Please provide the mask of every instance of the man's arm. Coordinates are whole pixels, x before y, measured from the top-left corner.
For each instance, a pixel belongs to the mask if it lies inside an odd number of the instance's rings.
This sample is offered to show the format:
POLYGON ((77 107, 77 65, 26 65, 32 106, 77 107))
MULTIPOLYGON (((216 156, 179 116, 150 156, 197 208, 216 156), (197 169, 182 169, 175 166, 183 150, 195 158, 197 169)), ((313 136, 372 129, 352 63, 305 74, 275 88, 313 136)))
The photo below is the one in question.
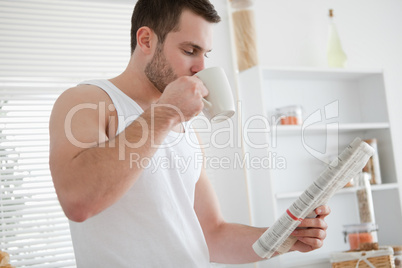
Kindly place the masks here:
POLYGON ((57 194, 62 207, 67 217, 74 221, 83 221, 110 206, 122 197, 127 190, 131 187, 142 172, 142 167, 135 164, 130 166, 130 155, 134 153, 141 158, 136 161, 151 157, 155 152, 170 130, 182 120, 187 120, 202 110, 202 98, 207 92, 201 81, 190 77, 183 77, 170 84, 160 98, 159 103, 146 110, 122 132, 116 136, 108 132, 110 110, 108 108, 111 102, 106 93, 94 86, 81 86, 68 90, 60 96, 54 106, 50 121, 50 167, 57 194), (107 108, 102 111, 99 107, 103 104, 107 108))
MULTIPOLYGON (((211 261, 219 263, 248 263, 263 260, 252 250, 252 244, 262 235, 266 228, 259 228, 238 224, 229 223, 225 222, 220 211, 217 198, 204 169, 196 186, 195 197, 195 210, 199 220, 205 236, 209 250, 211 261)), ((307 229, 297 229, 292 235, 298 237, 298 241, 294 245, 291 250, 303 252, 307 252, 321 247, 325 238, 327 226, 324 219, 330 212, 328 206, 323 206, 316 209, 318 217, 314 219, 307 219, 303 220, 299 227, 311 227, 307 229)))
POLYGON ((130 153, 135 153, 144 157, 151 157, 155 150, 150 143, 150 135, 152 130, 156 142, 160 142, 174 124, 173 116, 169 114, 170 110, 165 108, 155 109, 155 119, 157 123, 155 129, 151 130, 151 115, 149 110, 145 112, 118 136, 109 139, 107 131, 109 114, 103 115, 100 108, 106 101, 106 107, 111 103, 100 89, 88 86, 67 90, 57 101, 54 107, 50 121, 50 166, 55 187, 61 204, 67 216, 74 221, 82 221, 96 214, 117 201, 132 185, 143 169, 130 168, 130 153), (126 144, 140 145, 129 148, 126 144))

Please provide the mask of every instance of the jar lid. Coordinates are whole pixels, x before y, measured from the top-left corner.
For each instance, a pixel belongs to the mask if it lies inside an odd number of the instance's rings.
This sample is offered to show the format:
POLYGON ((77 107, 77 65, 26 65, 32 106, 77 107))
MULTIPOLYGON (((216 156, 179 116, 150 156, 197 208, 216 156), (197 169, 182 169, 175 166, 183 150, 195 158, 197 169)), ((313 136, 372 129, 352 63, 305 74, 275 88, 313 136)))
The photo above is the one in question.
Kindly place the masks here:
POLYGON ((344 232, 345 234, 354 233, 361 233, 377 231, 378 229, 378 225, 375 223, 359 223, 361 224, 356 224, 344 225, 344 232))
POLYGON ((293 114, 297 114, 301 115, 302 111, 302 107, 299 105, 292 105, 288 106, 280 107, 276 108, 276 112, 280 114, 286 114, 284 115, 293 114))
POLYGON ((392 246, 392 247, 395 253, 397 252, 401 252, 400 254, 402 254, 402 250, 402 245, 396 245, 392 246))
POLYGON ((377 143, 377 139, 375 138, 371 138, 373 139, 368 139, 362 140, 365 142, 369 144, 370 145, 375 144, 373 143, 377 143))
POLYGON ((232 8, 239 9, 244 9, 252 6, 254 1, 255 0, 231 0, 231 2, 232 8))

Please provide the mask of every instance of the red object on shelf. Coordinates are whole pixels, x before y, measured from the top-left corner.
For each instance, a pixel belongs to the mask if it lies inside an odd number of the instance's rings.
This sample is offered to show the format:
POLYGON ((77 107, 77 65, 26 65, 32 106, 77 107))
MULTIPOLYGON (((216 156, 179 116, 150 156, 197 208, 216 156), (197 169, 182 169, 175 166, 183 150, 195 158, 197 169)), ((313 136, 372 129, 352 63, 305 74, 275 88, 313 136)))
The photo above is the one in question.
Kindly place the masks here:
POLYGON ((359 249, 360 248, 360 244, 367 243, 373 243, 374 241, 373 237, 371 233, 350 233, 352 234, 348 234, 348 238, 351 250, 359 249))
POLYGON ((300 125, 301 123, 298 117, 294 116, 285 116, 287 117, 282 117, 281 120, 281 125, 300 125))

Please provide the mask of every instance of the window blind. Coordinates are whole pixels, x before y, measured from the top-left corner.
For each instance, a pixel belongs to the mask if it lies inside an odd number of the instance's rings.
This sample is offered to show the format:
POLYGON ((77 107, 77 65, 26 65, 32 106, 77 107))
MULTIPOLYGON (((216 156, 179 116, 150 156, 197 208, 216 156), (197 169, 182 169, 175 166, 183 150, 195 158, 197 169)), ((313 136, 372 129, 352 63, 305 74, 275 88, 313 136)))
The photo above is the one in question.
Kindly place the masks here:
POLYGON ((53 104, 61 92, 83 80, 97 78, 110 78, 124 70, 130 55, 129 40, 130 20, 134 3, 117 2, 33 0, 28 1, 10 0, 1 0, 0 5, 0 187, 0 218, 1 250, 8 252, 11 256, 10 263, 17 267, 75 267, 74 257, 68 223, 59 205, 53 186, 48 166, 48 121, 53 104))

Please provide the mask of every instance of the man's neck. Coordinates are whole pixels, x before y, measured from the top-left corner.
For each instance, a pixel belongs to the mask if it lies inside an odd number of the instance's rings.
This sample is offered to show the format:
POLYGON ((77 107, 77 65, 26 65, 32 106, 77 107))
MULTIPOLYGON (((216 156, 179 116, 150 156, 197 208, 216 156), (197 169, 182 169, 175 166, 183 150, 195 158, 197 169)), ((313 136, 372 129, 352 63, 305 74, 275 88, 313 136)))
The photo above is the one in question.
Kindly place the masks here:
POLYGON ((148 109, 152 103, 156 103, 160 98, 161 94, 152 84, 148 79, 142 70, 138 70, 138 69, 132 66, 131 61, 125 71, 118 76, 109 80, 111 82, 128 96, 136 102, 144 110, 148 109))

